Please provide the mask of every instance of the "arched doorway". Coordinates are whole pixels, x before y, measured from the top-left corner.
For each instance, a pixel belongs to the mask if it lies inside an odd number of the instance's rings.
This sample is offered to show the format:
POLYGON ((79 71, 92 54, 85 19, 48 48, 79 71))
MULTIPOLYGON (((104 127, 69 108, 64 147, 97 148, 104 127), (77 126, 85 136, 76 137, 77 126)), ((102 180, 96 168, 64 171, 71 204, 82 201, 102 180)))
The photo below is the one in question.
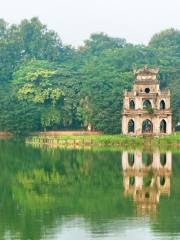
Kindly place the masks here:
POLYGON ((135 160, 134 153, 128 153, 128 163, 130 167, 131 165, 131 168, 134 164, 135 160))
POLYGON ((153 154, 151 153, 143 153, 142 156, 142 161, 143 163, 146 167, 150 166, 153 162, 153 154))
POLYGON ((166 121, 163 119, 160 124, 160 133, 166 133, 166 121))
POLYGON ((153 125, 151 121, 147 119, 143 121, 142 126, 142 133, 152 133, 153 131, 153 125))
POLYGON ((166 157, 166 153, 161 153, 160 156, 160 162, 162 166, 165 166, 167 161, 166 157))
POLYGON ((145 100, 143 103, 143 109, 151 109, 152 107, 150 100, 145 100))
POLYGON ((160 110, 166 109, 165 108, 165 101, 163 100, 161 100, 160 105, 160 110))
POLYGON ((134 100, 131 100, 129 104, 129 108, 131 109, 135 109, 135 104, 134 100))
POLYGON ((131 119, 130 121, 129 119, 128 126, 128 133, 134 133, 135 127, 134 121, 131 119))

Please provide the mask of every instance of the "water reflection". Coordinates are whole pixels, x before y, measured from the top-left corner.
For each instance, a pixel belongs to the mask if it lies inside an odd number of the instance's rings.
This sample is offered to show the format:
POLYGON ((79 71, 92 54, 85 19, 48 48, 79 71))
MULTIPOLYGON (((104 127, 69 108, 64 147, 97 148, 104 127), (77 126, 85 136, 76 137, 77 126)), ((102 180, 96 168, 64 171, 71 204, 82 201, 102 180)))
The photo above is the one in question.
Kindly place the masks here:
POLYGON ((130 239, 180 239, 180 191, 180 155, 179 150, 177 151, 160 153, 158 150, 153 152, 130 151, 117 149, 43 149, 26 146, 22 142, 12 141, 7 142, 3 141, 0 146, 0 239, 37 240, 43 239, 84 240, 107 239, 105 240, 130 239))
POLYGON ((123 181, 124 187, 124 192, 125 196, 132 196, 137 210, 137 215, 156 214, 157 206, 160 200, 160 195, 165 195, 170 196, 170 181, 172 170, 172 152, 161 153, 157 150, 152 153, 143 153, 140 151, 129 152, 125 151, 122 154, 123 181))

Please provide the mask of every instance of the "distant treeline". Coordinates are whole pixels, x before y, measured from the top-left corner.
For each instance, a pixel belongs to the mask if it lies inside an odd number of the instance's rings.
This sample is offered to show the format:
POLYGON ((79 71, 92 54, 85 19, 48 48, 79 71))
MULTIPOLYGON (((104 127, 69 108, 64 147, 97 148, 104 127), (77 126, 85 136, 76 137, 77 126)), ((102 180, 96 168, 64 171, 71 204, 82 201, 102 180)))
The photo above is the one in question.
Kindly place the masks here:
POLYGON ((46 26, 41 23, 37 17, 30 20, 24 20, 18 25, 8 25, 4 20, 0 19, 0 131, 9 131, 16 134, 27 134, 32 131, 68 129, 91 129, 108 133, 121 133, 120 119, 121 118, 123 89, 131 89, 134 77, 131 69, 141 67, 146 64, 150 67, 160 67, 160 72, 159 77, 162 88, 170 88, 172 95, 173 121, 174 125, 180 121, 180 31, 172 29, 166 30, 153 36, 148 45, 134 45, 121 38, 112 38, 103 33, 96 33, 91 35, 89 39, 84 42, 84 45, 76 49, 71 46, 64 45, 61 41, 59 36, 54 31, 48 30, 46 26))

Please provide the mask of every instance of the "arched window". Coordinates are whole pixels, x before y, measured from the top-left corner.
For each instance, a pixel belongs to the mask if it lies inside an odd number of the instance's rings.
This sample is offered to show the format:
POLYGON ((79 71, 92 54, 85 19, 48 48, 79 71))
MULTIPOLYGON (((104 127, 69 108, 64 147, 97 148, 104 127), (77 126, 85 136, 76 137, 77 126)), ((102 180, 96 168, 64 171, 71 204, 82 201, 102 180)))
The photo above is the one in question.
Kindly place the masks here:
POLYGON ((134 100, 130 100, 129 107, 131 109, 135 109, 135 104, 134 100))
POLYGON ((149 100, 145 100, 143 103, 143 109, 148 109, 152 108, 151 102, 149 100))
POLYGON ((152 180, 150 175, 146 175, 144 176, 143 177, 143 185, 147 187, 151 185, 152 180))
POLYGON ((160 105, 160 110, 166 109, 165 108, 165 104, 164 100, 161 100, 160 105))
POLYGON ((134 121, 131 119, 128 123, 128 133, 132 133, 130 132, 134 133, 135 127, 134 121))
POLYGON ((153 131, 153 125, 151 121, 147 119, 143 121, 142 126, 142 133, 152 133, 153 131))
POLYGON ((136 177, 132 176, 130 177, 129 178, 129 185, 133 186, 135 183, 135 178, 136 177))
POLYGON ((160 124, 160 133, 166 133, 166 121, 163 119, 160 124))
POLYGON ((160 185, 163 186, 164 186, 164 185, 166 181, 165 177, 164 176, 160 176, 160 185))

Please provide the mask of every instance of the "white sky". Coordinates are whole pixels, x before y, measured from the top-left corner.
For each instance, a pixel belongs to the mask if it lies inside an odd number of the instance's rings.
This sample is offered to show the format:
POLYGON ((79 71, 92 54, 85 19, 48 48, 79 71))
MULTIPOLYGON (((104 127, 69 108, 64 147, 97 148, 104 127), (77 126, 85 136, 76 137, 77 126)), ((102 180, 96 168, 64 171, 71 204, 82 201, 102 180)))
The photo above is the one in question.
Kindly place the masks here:
POLYGON ((18 23, 25 18, 30 18, 37 15, 41 21, 48 26, 48 28, 55 30, 60 36, 63 42, 67 44, 71 44, 75 46, 82 44, 85 39, 89 38, 90 34, 96 32, 104 32, 111 36, 116 37, 126 38, 128 42, 137 43, 146 43, 149 41, 153 34, 170 27, 176 28, 180 29, 180 0, 0 0, 0 18, 4 18, 8 23, 18 23))

